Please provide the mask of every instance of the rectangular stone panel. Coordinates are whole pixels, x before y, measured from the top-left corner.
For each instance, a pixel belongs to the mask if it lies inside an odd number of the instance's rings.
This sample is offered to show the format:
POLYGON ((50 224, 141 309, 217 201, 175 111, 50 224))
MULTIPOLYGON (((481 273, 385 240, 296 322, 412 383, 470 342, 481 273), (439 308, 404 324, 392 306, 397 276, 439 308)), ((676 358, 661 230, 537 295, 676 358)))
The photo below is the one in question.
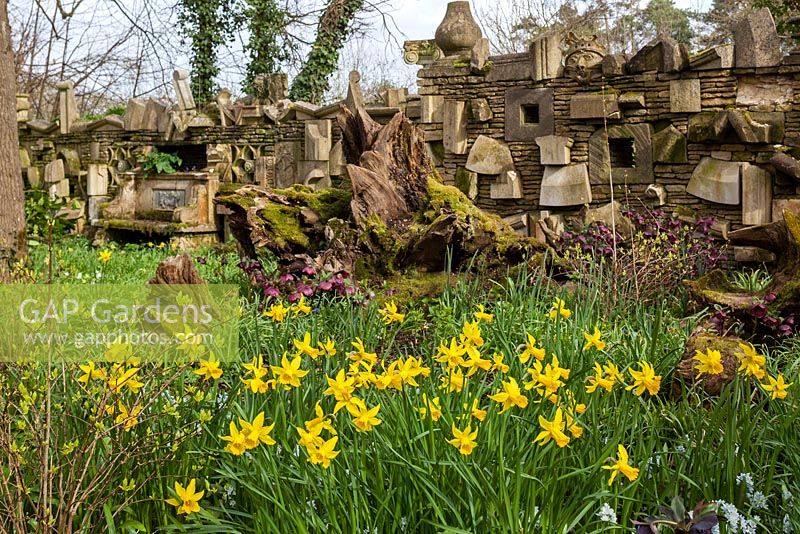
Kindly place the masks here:
POLYGON ((670 80, 670 113, 695 113, 701 111, 701 88, 699 78, 694 79, 676 80, 670 80))
POLYGON ((609 94, 604 95, 600 94, 577 94, 570 97, 570 119, 592 119, 615 118, 619 118, 619 109, 616 96, 609 94))
POLYGON ((446 151, 456 154, 463 154, 467 153, 468 142, 467 135, 467 107, 465 101, 453 100, 448 99, 444 101, 443 118, 443 137, 444 147, 446 151))
POLYGON ((510 142, 521 141, 533 141, 538 137, 554 134, 554 128, 553 89, 546 89, 511 88, 505 92, 505 139, 510 142))
POLYGON ((771 221, 772 195, 772 177, 769 172, 755 165, 744 163, 741 169, 742 191, 742 223, 748 225, 766 224, 771 221))

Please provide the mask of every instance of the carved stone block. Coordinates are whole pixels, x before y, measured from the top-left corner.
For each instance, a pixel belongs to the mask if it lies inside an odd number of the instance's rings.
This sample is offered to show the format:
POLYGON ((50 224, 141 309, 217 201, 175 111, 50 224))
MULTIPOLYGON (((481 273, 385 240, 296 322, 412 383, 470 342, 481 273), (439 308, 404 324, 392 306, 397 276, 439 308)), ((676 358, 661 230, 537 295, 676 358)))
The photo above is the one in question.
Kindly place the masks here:
POLYGON ((465 101, 451 100, 449 99, 444 101, 443 116, 443 140, 445 150, 455 154, 466 154, 468 145, 467 132, 467 110, 465 101))
POLYGON ((330 120, 310 120, 305 122, 305 159, 316 161, 327 161, 330 156, 330 152, 332 144, 332 126, 330 120))
POLYGON ((554 134, 554 126, 553 89, 546 89, 511 88, 505 92, 505 139, 510 142, 521 141, 532 141, 539 137, 554 134))
POLYGON ((542 180, 539 204, 543 206, 553 207, 568 206, 576 206, 591 203, 592 199, 591 187, 586 163, 563 166, 546 166, 542 180))

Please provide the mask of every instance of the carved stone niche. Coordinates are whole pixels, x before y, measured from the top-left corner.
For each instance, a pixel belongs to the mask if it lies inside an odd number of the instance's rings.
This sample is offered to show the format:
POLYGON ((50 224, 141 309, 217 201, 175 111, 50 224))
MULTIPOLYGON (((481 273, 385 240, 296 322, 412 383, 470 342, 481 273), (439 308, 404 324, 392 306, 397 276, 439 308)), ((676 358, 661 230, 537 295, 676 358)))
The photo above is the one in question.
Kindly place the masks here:
POLYGON ((653 182, 653 168, 651 134, 651 126, 647 124, 627 124, 608 127, 608 134, 602 129, 598 129, 589 139, 589 176, 591 185, 607 185, 610 177, 617 184, 648 184, 653 182))
POLYGON ((538 137, 554 134, 553 89, 546 89, 511 88, 505 92, 505 140, 510 142, 521 141, 533 141, 538 137))

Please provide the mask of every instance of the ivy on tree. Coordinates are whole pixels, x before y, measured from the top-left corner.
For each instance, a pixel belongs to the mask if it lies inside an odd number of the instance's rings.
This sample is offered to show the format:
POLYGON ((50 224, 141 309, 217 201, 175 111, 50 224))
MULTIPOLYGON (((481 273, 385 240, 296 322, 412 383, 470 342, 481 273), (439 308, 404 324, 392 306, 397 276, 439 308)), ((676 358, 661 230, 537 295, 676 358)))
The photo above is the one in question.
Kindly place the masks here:
POLYGON ((295 44, 286 38, 286 28, 289 22, 289 17, 287 12, 278 6, 275 0, 248 0, 244 12, 250 34, 249 40, 244 47, 249 56, 244 83, 245 92, 253 94, 253 82, 257 76, 278 73, 282 64, 289 60, 295 44))
POLYGON ((313 103, 320 103, 329 85, 329 77, 338 69, 339 53, 352 29, 352 21, 355 15, 363 6, 365 0, 330 0, 318 24, 317 35, 305 63, 292 85, 289 97, 296 101, 301 100, 313 103))
POLYGON ((219 73, 219 68, 217 64, 217 48, 226 41, 227 31, 231 17, 230 0, 180 0, 179 20, 191 42, 191 88, 195 100, 200 106, 213 100, 218 88, 214 80, 219 73))

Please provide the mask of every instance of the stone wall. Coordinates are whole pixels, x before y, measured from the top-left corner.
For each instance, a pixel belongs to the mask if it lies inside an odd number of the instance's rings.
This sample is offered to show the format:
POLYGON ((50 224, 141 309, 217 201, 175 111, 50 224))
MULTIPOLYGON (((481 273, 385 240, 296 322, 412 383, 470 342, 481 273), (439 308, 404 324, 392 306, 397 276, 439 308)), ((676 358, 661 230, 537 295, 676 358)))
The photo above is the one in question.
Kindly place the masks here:
MULTIPOLYGON (((780 216, 787 199, 798 199, 800 177, 782 173, 770 161, 777 152, 795 155, 800 143, 800 54, 783 57, 769 10, 751 13, 733 32, 737 45, 722 45, 690 57, 685 47, 666 37, 649 44, 632 57, 605 54, 594 40, 550 33, 533 42, 529 53, 487 57, 485 38, 474 41, 470 54, 439 52, 424 60, 418 75, 421 115, 419 121, 447 182, 457 185, 483 208, 520 219, 536 220, 554 213, 575 212, 585 205, 603 205, 614 198, 630 206, 686 207, 729 223, 731 227, 769 222, 780 216)), ((437 32, 437 40, 412 42, 413 47, 434 47, 445 39, 437 32)))

